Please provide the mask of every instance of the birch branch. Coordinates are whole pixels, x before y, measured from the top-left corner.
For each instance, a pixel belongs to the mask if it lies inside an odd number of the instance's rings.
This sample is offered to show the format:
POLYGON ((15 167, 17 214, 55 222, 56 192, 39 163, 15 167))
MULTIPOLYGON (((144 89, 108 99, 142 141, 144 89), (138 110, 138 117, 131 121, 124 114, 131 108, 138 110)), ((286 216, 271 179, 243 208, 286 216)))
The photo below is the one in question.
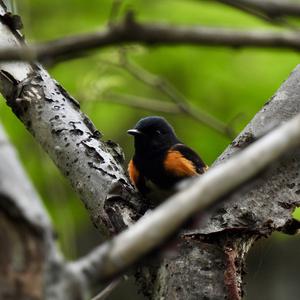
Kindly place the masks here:
MULTIPOLYGON (((61 171, 69 180, 82 199, 91 216, 93 223, 104 232, 115 233, 140 217, 144 208, 143 203, 130 183, 122 167, 123 159, 123 153, 119 146, 111 141, 105 142, 101 140, 101 134, 95 128, 92 122, 80 110, 79 105, 57 82, 52 79, 44 69, 40 66, 19 62, 0 64, 0 90, 6 99, 8 104, 49 155, 61 171), (113 189, 118 189, 118 193, 123 195, 124 201, 120 203, 115 203, 112 196, 111 201, 107 196, 113 189), (111 223, 112 218, 114 223, 111 223)), ((0 48, 9 47, 20 47, 17 36, 18 32, 14 32, 4 24, 0 22, 0 48)), ((1 7, 0 14, 6 14, 1 7)))

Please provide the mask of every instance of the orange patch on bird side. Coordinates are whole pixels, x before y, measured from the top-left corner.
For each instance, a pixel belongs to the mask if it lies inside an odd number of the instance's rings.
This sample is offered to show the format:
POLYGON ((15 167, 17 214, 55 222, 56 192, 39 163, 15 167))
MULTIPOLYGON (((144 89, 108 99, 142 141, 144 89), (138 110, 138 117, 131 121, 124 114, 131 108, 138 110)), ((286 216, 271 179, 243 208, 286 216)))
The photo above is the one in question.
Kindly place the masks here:
POLYGON ((128 167, 128 171, 130 179, 133 185, 134 184, 136 187, 140 173, 139 172, 135 166, 133 160, 130 160, 128 167))
POLYGON ((164 162, 164 166, 167 171, 179 177, 186 177, 193 176, 197 174, 196 169, 193 163, 187 159, 178 151, 171 151, 173 150, 169 151, 164 162))

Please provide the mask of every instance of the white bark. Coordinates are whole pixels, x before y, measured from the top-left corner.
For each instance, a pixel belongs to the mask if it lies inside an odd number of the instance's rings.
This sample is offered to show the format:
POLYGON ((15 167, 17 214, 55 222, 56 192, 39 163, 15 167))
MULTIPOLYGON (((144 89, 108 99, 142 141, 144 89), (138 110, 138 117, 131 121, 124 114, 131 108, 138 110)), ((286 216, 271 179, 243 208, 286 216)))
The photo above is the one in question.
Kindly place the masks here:
MULTIPOLYGON (((95 128, 91 121, 79 110, 79 105, 55 80, 51 79, 49 75, 42 67, 25 63, 0 63, 0 90, 15 113, 20 118, 63 173, 70 181, 72 185, 81 197, 90 214, 93 223, 103 231, 114 233, 135 221, 142 211, 143 205, 137 196, 136 192, 130 184, 122 166, 123 160, 123 153, 119 146, 112 142, 105 142, 100 139, 101 135, 95 128), (114 195, 107 200, 107 195, 117 189, 127 200, 114 206, 114 195), (136 209, 134 213, 129 212, 127 205, 136 209), (111 223, 112 215, 115 215, 115 225, 111 223), (121 216, 116 212, 122 211, 121 216)), ((0 43, 0 49, 8 45, 12 47, 19 47, 18 32, 10 29, 0 21, 0 37, 5 43, 0 43)), ((2 7, 0 15, 5 13, 2 7)))

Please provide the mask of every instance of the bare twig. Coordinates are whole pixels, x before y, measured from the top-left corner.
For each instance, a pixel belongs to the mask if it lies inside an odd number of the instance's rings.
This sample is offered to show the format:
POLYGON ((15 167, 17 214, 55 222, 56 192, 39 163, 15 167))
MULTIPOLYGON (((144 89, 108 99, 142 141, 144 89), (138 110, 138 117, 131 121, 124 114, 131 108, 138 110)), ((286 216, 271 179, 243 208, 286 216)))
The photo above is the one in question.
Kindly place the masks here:
POLYGON ((142 217, 139 221, 126 230, 121 233, 110 241, 97 248, 89 254, 70 266, 76 274, 82 274, 88 278, 85 280, 91 284, 100 280, 106 279, 115 275, 129 266, 139 258, 159 244, 186 220, 197 211, 202 211, 213 203, 222 196, 246 181, 273 161, 290 149, 300 144, 300 114, 294 118, 265 136, 225 162, 212 168, 205 174, 200 177, 188 188, 176 194, 161 204, 158 208, 142 217))
POLYGON ((135 78, 140 81, 153 88, 159 90, 162 94, 166 95, 169 99, 175 103, 181 108, 185 107, 188 102, 186 98, 169 83, 166 79, 159 76, 153 74, 141 67, 134 64, 130 61, 128 59, 124 52, 121 52, 119 66, 124 69, 135 78))
POLYGON ((290 1, 272 0, 232 0, 216 0, 225 4, 230 5, 237 8, 242 9, 248 12, 255 12, 266 17, 272 21, 280 20, 280 18, 285 16, 289 16, 300 17, 300 3, 290 1))
POLYGON ((226 5, 228 5, 235 8, 252 15, 258 18, 271 23, 279 25, 286 25, 290 27, 291 27, 289 23, 281 16, 283 15, 271 15, 260 9, 261 8, 250 1, 236 0, 216 0, 216 1, 226 5))
POLYGON ((100 101, 106 101, 120 104, 129 106, 140 109, 144 109, 149 111, 156 112, 171 114, 181 114, 182 112, 181 111, 176 104, 158 100, 157 99, 153 99, 131 95, 121 94, 122 93, 110 92, 108 91, 104 93, 103 98, 104 99, 100 101))
MULTIPOLYGON (((198 108, 189 104, 188 100, 165 79, 157 75, 155 75, 136 65, 129 61, 125 55, 121 55, 119 64, 111 61, 104 60, 100 61, 115 67, 124 69, 136 79, 157 90, 170 99, 175 104, 172 108, 169 106, 158 105, 157 99, 154 103, 153 110, 156 111, 170 110, 166 113, 182 113, 205 125, 230 138, 234 137, 234 131, 231 127, 198 108), (175 106, 180 112, 174 111, 175 106)), ((123 102, 129 104, 133 104, 133 106, 143 106, 135 100, 129 100, 127 96, 125 100, 123 96, 123 102)), ((150 101, 146 99, 143 100, 146 100, 145 105, 141 108, 150 108, 150 101)), ((120 95, 113 95, 114 100, 120 102, 121 98, 120 95)))
POLYGON ((115 21, 117 17, 122 4, 122 0, 113 0, 111 6, 111 8, 108 20, 108 24, 109 26, 113 25, 113 24, 115 21))
POLYGON ((86 34, 70 36, 55 40, 26 47, 14 48, 2 48, 0 52, 0 60, 36 60, 44 62, 56 62, 75 58, 81 56, 94 49, 118 45, 134 43, 138 43, 150 46, 165 45, 180 45, 185 44, 194 45, 219 46, 241 48, 241 47, 274 48, 284 48, 288 49, 299 50, 300 46, 300 37, 297 32, 289 31, 279 32, 256 30, 240 30, 225 28, 215 28, 199 26, 181 26, 162 24, 155 24, 139 23, 132 20, 116 24, 97 32, 86 34))

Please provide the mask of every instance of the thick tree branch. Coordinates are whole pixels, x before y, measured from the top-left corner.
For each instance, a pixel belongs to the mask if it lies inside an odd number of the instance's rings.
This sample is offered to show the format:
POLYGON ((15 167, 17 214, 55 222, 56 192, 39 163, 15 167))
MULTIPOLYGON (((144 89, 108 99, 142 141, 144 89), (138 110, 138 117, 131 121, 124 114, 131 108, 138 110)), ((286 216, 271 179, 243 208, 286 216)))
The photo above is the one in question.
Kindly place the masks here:
MULTIPOLYGON (((95 225, 107 231, 116 232, 137 219, 143 210, 143 204, 130 184, 122 166, 123 154, 119 146, 110 141, 106 142, 100 140, 101 135, 94 127, 91 121, 80 111, 78 103, 56 82, 41 67, 19 62, 21 63, 6 63, 0 64, 0 89, 12 109, 47 152, 60 169, 70 180, 72 185, 82 198, 85 205, 88 210, 95 225), (109 200, 107 196, 111 189, 117 189, 128 202, 115 203, 112 196, 109 200), (116 224, 110 224, 112 219, 116 224), (124 214, 119 215, 121 210, 124 214)), ((17 32, 13 32, 4 24, 0 22, 0 48, 7 46, 14 46, 18 48, 17 32)))
POLYGON ((92 33, 66 37, 59 39, 39 44, 19 48, 5 47, 1 47, 0 56, 0 60, 37 60, 42 62, 51 63, 58 61, 70 59, 83 55, 88 51, 100 48, 111 46, 134 43, 140 43, 148 46, 165 45, 190 45, 221 46, 238 48, 242 47, 273 48, 284 48, 288 49, 299 50, 300 46, 300 40, 298 32, 290 31, 277 32, 260 30, 244 31, 233 29, 205 27, 201 26, 185 26, 161 24, 156 24, 138 23, 129 18, 123 22, 108 27, 100 31, 92 33))

